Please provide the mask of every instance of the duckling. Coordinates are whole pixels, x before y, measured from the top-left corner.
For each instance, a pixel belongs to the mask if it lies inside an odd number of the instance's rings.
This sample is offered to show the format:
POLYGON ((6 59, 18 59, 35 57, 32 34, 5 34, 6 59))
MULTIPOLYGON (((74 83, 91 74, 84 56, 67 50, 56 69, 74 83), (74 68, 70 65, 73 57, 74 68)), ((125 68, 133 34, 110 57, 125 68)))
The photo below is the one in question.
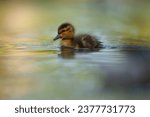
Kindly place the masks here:
POLYGON ((65 23, 61 24, 58 28, 58 35, 53 39, 54 41, 58 39, 61 39, 61 47, 69 48, 78 49, 83 48, 87 48, 91 50, 95 49, 93 48, 98 48, 102 47, 102 46, 101 42, 96 39, 95 37, 88 34, 82 34, 75 36, 75 29, 73 25, 69 23, 65 23))

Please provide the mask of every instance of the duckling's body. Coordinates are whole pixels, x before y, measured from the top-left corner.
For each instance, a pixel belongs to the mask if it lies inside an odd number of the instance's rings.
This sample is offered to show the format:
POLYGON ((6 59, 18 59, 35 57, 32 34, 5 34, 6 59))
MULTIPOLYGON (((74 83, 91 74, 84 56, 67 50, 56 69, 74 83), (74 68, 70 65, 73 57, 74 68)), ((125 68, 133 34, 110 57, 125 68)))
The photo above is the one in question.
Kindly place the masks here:
POLYGON ((100 48, 101 46, 100 42, 93 36, 92 36, 88 34, 83 34, 75 36, 74 40, 75 42, 75 46, 76 44, 75 48, 90 48, 88 49, 100 48))
POLYGON ((60 25, 58 29, 58 34, 54 39, 54 40, 61 39, 61 45, 62 47, 71 48, 77 49, 84 48, 89 48, 91 50, 95 48, 99 48, 102 47, 101 42, 96 39, 95 37, 88 34, 82 34, 75 36, 75 29, 73 25, 69 23, 64 23, 60 25))

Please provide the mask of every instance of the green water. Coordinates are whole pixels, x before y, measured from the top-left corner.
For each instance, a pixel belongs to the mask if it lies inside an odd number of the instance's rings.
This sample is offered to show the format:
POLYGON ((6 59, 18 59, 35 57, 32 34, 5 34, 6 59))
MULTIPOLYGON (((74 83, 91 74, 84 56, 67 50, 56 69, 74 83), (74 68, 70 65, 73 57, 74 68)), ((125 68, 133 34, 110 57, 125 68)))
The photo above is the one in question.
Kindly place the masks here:
POLYGON ((104 1, 92 0, 94 1, 86 0, 76 1, 76 2, 68 0, 56 1, 30 1, 17 2, 13 1, 0 2, 0 99, 150 99, 150 33, 150 18, 149 14, 150 6, 149 2, 145 1, 134 4, 134 0, 132 2, 128 1, 127 2, 114 0, 111 2, 108 0, 104 1), (62 23, 67 21, 75 25, 76 29, 76 33, 88 33, 97 36, 98 39, 103 42, 104 48, 94 52, 82 51, 60 51, 59 46, 59 41, 53 42, 53 38, 57 35, 57 27, 62 23))

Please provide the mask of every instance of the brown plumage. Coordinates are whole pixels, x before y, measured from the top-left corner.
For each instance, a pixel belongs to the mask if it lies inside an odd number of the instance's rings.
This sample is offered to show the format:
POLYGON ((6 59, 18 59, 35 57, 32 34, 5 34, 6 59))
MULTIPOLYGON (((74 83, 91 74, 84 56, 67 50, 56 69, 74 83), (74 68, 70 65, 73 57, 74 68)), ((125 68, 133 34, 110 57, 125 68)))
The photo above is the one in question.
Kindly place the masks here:
POLYGON ((58 34, 54 39, 54 41, 58 39, 61 39, 61 46, 64 47, 72 48, 76 49, 85 48, 89 48, 91 50, 95 48, 99 48, 103 46, 102 45, 101 42, 96 39, 97 38, 88 34, 83 34, 75 36, 75 29, 73 25, 69 23, 64 23, 62 24, 58 27, 58 34))

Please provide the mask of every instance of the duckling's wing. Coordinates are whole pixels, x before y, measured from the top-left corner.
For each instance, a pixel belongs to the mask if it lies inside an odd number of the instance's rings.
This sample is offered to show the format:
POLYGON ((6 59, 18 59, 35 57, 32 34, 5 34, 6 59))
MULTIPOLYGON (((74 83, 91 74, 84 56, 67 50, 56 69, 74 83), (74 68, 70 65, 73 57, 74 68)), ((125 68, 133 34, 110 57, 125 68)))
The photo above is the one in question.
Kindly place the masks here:
POLYGON ((79 34, 81 35, 77 35, 75 38, 75 42, 78 46, 80 48, 98 48, 102 47, 102 43, 101 45, 102 41, 101 43, 95 36, 92 36, 88 34, 79 34))
POLYGON ((82 42, 82 35, 77 35, 76 37, 75 35, 74 42, 75 46, 78 46, 78 48, 84 48, 84 46, 82 42))

